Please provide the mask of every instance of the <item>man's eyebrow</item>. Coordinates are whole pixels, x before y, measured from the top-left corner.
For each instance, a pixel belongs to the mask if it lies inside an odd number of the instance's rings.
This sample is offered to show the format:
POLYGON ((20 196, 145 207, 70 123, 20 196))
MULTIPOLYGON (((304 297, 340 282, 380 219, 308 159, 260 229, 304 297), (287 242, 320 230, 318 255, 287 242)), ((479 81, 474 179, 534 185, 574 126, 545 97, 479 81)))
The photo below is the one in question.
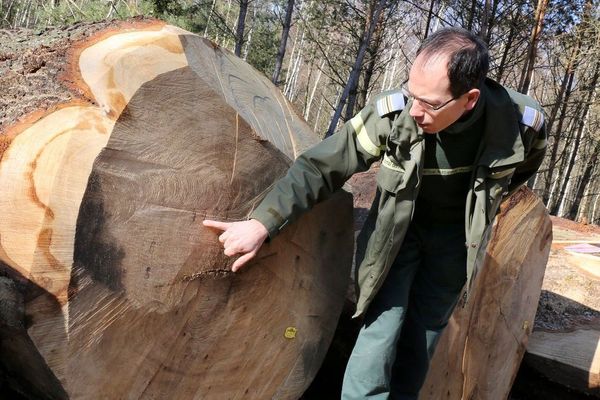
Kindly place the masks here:
POLYGON ((411 96, 418 100, 421 100, 429 104, 433 105, 441 103, 443 101, 437 100, 433 100, 425 98, 426 97, 415 96, 413 92, 408 88, 408 84, 406 84, 406 87, 408 91, 411 96))
POLYGON ((422 97, 414 97, 418 99, 418 100, 422 100, 427 103, 433 105, 439 104, 443 101, 437 100, 433 100, 422 97))

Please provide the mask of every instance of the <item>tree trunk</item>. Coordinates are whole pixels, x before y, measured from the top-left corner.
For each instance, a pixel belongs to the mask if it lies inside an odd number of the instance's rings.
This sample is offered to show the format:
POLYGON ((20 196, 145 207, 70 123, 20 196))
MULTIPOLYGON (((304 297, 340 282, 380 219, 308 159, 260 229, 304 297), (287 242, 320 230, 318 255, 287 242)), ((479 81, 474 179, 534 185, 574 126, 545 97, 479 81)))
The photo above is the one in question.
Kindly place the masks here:
POLYGON ((424 32, 423 39, 426 39, 428 36, 432 19, 433 17, 433 10, 436 0, 431 0, 431 1, 428 12, 425 29, 424 32))
MULTIPOLYGON (((225 31, 228 32, 229 30, 229 19, 231 12, 231 6, 232 0, 228 0, 227 3, 227 10, 225 14, 225 19, 224 23, 225 27, 225 31)), ((225 34, 224 34, 223 38, 220 42, 219 39, 219 34, 220 30, 219 30, 215 38, 215 43, 217 43, 226 48, 229 48, 228 44, 229 40, 229 35, 225 34)), ((233 32, 233 29, 231 29, 231 32, 233 32)))
POLYGON ((239 0, 239 6, 240 6, 237 24, 236 27, 235 43, 235 47, 234 54, 239 57, 241 56, 241 50, 244 42, 244 38, 245 22, 249 0, 239 0))
POLYGON ((493 0, 489 17, 486 28, 485 34, 483 38, 486 43, 489 46, 491 40, 492 32, 494 25, 496 21, 496 14, 499 4, 500 0, 493 0))
POLYGON ((313 87, 307 95, 307 100, 306 105, 303 116, 307 122, 309 120, 310 112, 314 99, 317 87, 319 87, 323 69, 325 65, 325 60, 322 60, 318 68, 317 76, 313 85, 313 87))
POLYGON ((595 147, 586 165, 576 192, 574 198, 574 200, 568 214, 567 213, 567 218, 574 220, 578 216, 579 207, 583 198, 584 193, 591 180, 592 174, 595 168, 598 161, 598 157, 600 153, 600 142, 595 147))
POLYGON ((490 22, 491 5, 490 1, 492 0, 485 0, 485 4, 484 5, 480 31, 479 35, 482 40, 486 41, 488 34, 488 33, 490 22))
POLYGON ((499 64, 496 76, 496 80, 501 83, 503 82, 504 74, 506 68, 506 64, 514 41, 517 33, 517 19, 520 13, 520 9, 518 8, 516 9, 518 10, 511 15, 510 26, 508 37, 505 42, 500 63, 499 64))
POLYGON ((558 93, 546 123, 546 128, 549 134, 551 132, 559 109, 564 102, 563 99, 567 90, 569 81, 572 80, 571 76, 573 75, 577 65, 577 61, 582 44, 582 40, 577 40, 576 44, 573 48, 563 75, 558 93))
POLYGON ((475 14, 477 7, 477 0, 472 0, 471 6, 468 17, 466 29, 470 31, 473 29, 474 22, 475 18, 475 14))
POLYGON ((20 31, 17 40, 7 41, 8 33, 0 31, 3 58, 0 62, 0 104, 8 105, 0 117, 0 214, 0 384, 30 399, 123 398, 219 399, 224 398, 298 398, 314 376, 331 340, 346 292, 352 256, 352 206, 348 194, 341 192, 313 209, 262 248, 256 259, 242 271, 234 274, 218 240, 219 233, 202 226, 202 219, 245 220, 276 178, 284 174, 295 155, 319 141, 270 81, 234 55, 193 34, 157 21, 133 20, 86 25, 46 31, 45 36, 20 31))
POLYGON ((254 0, 253 5, 253 10, 252 23, 248 32, 247 39, 244 44, 244 49, 242 58, 245 62, 247 59, 248 55, 252 41, 252 37, 256 23, 257 17, 258 6, 259 0, 254 0))
MULTIPOLYGON (((292 68, 295 58, 296 50, 298 46, 298 37, 301 36, 301 43, 304 39, 304 30, 302 25, 296 30, 292 44, 290 55, 288 59, 288 64, 283 91, 286 95, 291 79, 291 72, 292 68)), ((302 43, 299 44, 302 46, 302 43)))
POLYGON ((320 100, 319 105, 316 116, 315 117, 315 121, 313 126, 313 130, 316 132, 318 131, 319 125, 320 116, 323 109, 323 104, 325 100, 325 96, 323 95, 321 95, 321 99, 320 100))
POLYGON ((594 98, 598 82, 600 79, 600 62, 596 62, 594 69, 594 73, 588 87, 589 88, 583 103, 583 113, 580 118, 577 118, 577 126, 576 141, 571 155, 569 164, 564 174, 565 179, 557 201, 557 205, 561 204, 564 198, 566 191, 567 181, 571 178, 571 173, 575 164, 575 159, 578 153, 580 142, 588 120, 589 110, 594 98))
MULTIPOLYGON (((562 216, 560 213, 569 184, 574 179, 570 176, 579 154, 579 148, 583 132, 583 129, 579 129, 574 138, 565 145, 564 153, 565 155, 562 160, 558 177, 556 181, 560 186, 558 193, 554 200, 552 205, 548 205, 549 211, 551 215, 562 216), (571 147, 570 151, 567 150, 568 147, 571 147)), ((569 132, 575 124, 575 121, 571 121, 569 132)))
POLYGON ((586 193, 586 202, 579 208, 577 217, 579 222, 580 221, 584 220, 588 223, 593 224, 600 225, 600 221, 597 217, 598 207, 598 202, 600 198, 600 180, 597 179, 591 182, 586 193))
POLYGON ((364 57, 368 46, 371 40, 372 35, 379 20, 380 15, 387 4, 387 0, 375 0, 372 4, 370 15, 365 22, 365 29, 361 39, 361 41, 357 56, 346 85, 342 93, 326 134, 326 137, 331 136, 334 132, 336 128, 343 109, 345 104, 351 91, 356 90, 364 57))
POLYGON ((519 85, 519 90, 521 93, 528 94, 537 54, 537 45, 542 32, 545 13, 549 0, 538 0, 538 3, 535 14, 535 23, 531 34, 527 57, 524 64, 519 85))
MULTIPOLYGON (((557 162, 558 151, 561 137, 562 128, 567 115, 567 109, 572 91, 575 73, 575 67, 572 69, 567 71, 565 75, 566 82, 564 96, 560 97, 561 102, 556 104, 557 110, 560 103, 560 114, 558 118, 558 125, 553 133, 554 140, 550 154, 548 165, 548 169, 545 175, 546 189, 545 187, 543 200, 546 205, 550 207, 551 198, 553 194, 551 188, 549 191, 550 184, 553 180, 553 176, 556 162, 557 162)), ((547 127, 549 134, 556 119, 551 117, 548 128, 547 127)))
POLYGON ((291 23, 294 5, 294 0, 288 0, 286 11, 285 20, 284 19, 282 34, 278 51, 276 58, 274 70, 272 77, 272 81, 275 85, 279 85, 279 77, 281 70, 282 65, 286 50, 287 42, 291 25, 291 23))
MULTIPOLYGON (((290 58, 290 66, 288 70, 286 78, 286 82, 283 93, 291 101, 293 101, 294 93, 295 93, 299 75, 301 62, 303 58, 305 48, 304 44, 305 40, 305 32, 303 29, 299 44, 297 45, 297 49, 293 49, 292 54, 290 58)), ((293 45, 296 47, 296 44, 293 45)))
POLYGON ((383 37, 384 19, 384 14, 382 13, 376 26, 373 39, 368 48, 368 55, 369 55, 367 67, 364 72, 361 89, 357 91, 355 98, 349 97, 348 104, 346 108, 346 120, 347 120, 353 117, 355 108, 361 109, 365 105, 371 82, 371 81, 379 55, 380 48, 383 37))
MULTIPOLYGON (((584 195, 585 197, 583 204, 579 205, 576 217, 575 217, 577 221, 584 219, 590 223, 594 223, 594 217, 595 201, 598 197, 598 184, 600 180, 597 179, 597 175, 592 174, 592 182, 587 183, 587 189, 584 195)), ((586 96, 587 118, 581 122, 579 127, 582 131, 586 130, 590 131, 588 125, 590 118, 590 108, 594 103, 597 96, 596 90, 600 76, 600 62, 597 61, 594 70, 594 74, 590 84, 586 86, 588 91, 586 96)))
POLYGON ((208 37, 208 31, 212 16, 215 11, 214 10, 216 2, 216 0, 213 0, 212 3, 207 19, 207 20, 204 32, 204 37, 208 37))

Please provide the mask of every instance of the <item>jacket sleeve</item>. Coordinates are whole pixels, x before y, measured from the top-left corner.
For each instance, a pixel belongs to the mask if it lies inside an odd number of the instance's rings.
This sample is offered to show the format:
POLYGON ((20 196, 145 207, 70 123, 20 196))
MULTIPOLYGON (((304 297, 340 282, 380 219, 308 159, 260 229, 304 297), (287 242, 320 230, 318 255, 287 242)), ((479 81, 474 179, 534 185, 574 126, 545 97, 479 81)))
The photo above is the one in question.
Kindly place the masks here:
POLYGON ((299 217, 301 213, 310 209, 314 204, 327 198, 343 186, 344 182, 356 172, 366 171, 373 162, 379 159, 386 145, 386 141, 391 128, 391 122, 388 117, 379 117, 375 105, 368 105, 350 120, 336 133, 300 155, 292 165, 285 176, 275 183, 262 201, 250 215, 250 219, 256 219, 267 228, 271 239, 285 226, 299 217))
POLYGON ((528 147, 529 147, 525 160, 520 164, 516 168, 508 188, 509 193, 511 193, 521 185, 525 183, 537 172, 543 161, 547 145, 547 139, 545 125, 543 125, 537 132, 532 128, 527 129, 530 131, 528 147))

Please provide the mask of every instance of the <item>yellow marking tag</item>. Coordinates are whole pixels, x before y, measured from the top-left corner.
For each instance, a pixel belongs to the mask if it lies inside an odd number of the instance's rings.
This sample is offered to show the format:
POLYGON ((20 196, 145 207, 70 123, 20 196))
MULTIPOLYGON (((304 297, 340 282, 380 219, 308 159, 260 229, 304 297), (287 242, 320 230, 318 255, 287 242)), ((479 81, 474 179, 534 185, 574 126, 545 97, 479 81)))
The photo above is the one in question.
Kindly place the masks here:
POLYGON ((296 337, 297 329, 294 327, 287 327, 284 333, 284 337, 288 339, 293 339, 296 337))
POLYGON ((524 321, 523 326, 523 330, 528 330, 529 326, 529 321, 525 320, 527 321, 524 321))

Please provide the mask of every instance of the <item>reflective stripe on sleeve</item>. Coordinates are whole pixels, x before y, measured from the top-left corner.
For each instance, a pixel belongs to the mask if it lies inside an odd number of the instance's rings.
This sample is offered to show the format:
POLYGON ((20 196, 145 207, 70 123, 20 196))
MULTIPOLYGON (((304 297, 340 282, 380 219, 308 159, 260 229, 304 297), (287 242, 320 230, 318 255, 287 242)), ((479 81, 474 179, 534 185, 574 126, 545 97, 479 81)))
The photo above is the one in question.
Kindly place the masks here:
POLYGON ((536 131, 540 130, 544 123, 544 118, 543 114, 539 111, 529 106, 525 106, 524 109, 521 121, 524 124, 532 128, 536 131))
POLYGON ((359 113, 350 120, 350 122, 355 132, 356 132, 358 141, 363 148, 370 154, 375 157, 379 157, 381 153, 381 148, 375 145, 368 135, 363 119, 359 113))
POLYGON ((392 112, 404 110, 405 104, 404 97, 402 93, 394 93, 384 97, 377 101, 376 105, 379 117, 382 117, 392 112))

